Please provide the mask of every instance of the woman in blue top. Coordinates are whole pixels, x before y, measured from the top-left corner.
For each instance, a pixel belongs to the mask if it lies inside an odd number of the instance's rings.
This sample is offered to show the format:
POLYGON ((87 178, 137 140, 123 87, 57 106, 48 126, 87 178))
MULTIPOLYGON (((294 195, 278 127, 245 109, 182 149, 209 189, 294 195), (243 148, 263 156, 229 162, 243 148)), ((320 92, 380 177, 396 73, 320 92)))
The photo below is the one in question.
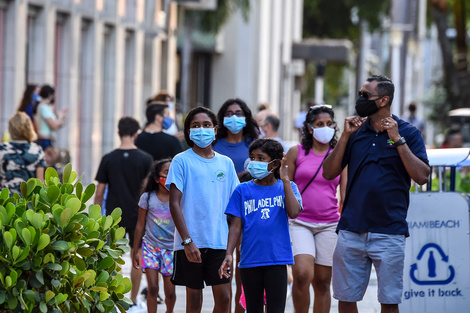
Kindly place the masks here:
POLYGON ((232 216, 228 239, 226 255, 219 269, 219 276, 229 278, 233 260, 233 250, 242 234, 241 255, 239 266, 245 293, 246 304, 248 313, 262 313, 264 302, 264 289, 266 293, 267 313, 284 312, 286 300, 287 284, 287 271, 286 264, 294 264, 288 226, 288 217, 296 218, 302 209, 300 194, 296 185, 289 180, 287 165, 282 146, 278 141, 271 139, 258 139, 249 147, 250 162, 247 169, 254 178, 251 182, 243 183, 236 187, 227 206, 225 213, 232 216))
POLYGON ((213 146, 214 151, 227 156, 233 161, 237 174, 244 171, 248 153, 248 149, 251 143, 259 137, 259 129, 250 109, 244 101, 237 98, 226 100, 218 112, 217 117, 219 124, 216 136, 217 141, 213 146))

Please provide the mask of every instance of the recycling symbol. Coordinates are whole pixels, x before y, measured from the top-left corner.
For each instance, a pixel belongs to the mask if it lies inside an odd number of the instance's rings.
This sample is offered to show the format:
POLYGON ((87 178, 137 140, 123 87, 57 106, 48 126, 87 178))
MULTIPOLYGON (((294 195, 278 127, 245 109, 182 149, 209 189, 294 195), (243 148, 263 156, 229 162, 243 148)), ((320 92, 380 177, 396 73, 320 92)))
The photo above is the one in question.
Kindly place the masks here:
POLYGON ((452 265, 448 265, 449 259, 440 246, 434 243, 428 243, 422 247, 417 257, 417 262, 411 265, 410 274, 411 280, 418 285, 445 285, 450 283, 455 278, 455 271, 452 265))

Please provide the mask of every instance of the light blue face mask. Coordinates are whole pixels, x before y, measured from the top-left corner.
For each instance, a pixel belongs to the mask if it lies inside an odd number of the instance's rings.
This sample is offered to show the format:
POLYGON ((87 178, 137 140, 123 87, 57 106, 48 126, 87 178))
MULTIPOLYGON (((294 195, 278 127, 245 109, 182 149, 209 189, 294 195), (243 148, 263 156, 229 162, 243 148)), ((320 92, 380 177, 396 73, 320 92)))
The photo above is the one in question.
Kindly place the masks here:
POLYGON ((201 148, 205 148, 209 146, 215 139, 215 133, 214 128, 191 128, 190 131, 190 138, 197 146, 201 148))
POLYGON ((269 164, 275 161, 275 160, 270 161, 272 162, 251 161, 249 163, 247 167, 247 171, 249 172, 251 176, 258 179, 262 179, 268 176, 274 170, 268 171, 268 164, 269 164))
POLYGON ((224 126, 228 128, 233 134, 237 134, 245 127, 246 123, 245 117, 238 117, 234 115, 230 117, 224 117, 224 126))

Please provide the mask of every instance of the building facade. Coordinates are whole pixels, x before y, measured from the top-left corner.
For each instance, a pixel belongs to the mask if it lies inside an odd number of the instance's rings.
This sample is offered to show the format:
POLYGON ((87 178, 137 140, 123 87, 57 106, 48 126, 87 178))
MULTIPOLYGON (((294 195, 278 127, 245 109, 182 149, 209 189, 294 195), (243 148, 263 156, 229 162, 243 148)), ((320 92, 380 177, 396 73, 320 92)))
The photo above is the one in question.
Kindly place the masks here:
POLYGON ((56 147, 70 150, 73 167, 79 174, 84 173, 84 183, 92 182, 102 155, 110 151, 118 145, 117 122, 124 115, 133 116, 143 123, 146 99, 163 89, 175 95, 176 41, 177 5, 164 0, 0 0, 0 132, 6 130, 9 117, 16 111, 26 85, 30 83, 53 85, 56 90, 56 109, 69 109, 65 126, 57 132, 56 147))

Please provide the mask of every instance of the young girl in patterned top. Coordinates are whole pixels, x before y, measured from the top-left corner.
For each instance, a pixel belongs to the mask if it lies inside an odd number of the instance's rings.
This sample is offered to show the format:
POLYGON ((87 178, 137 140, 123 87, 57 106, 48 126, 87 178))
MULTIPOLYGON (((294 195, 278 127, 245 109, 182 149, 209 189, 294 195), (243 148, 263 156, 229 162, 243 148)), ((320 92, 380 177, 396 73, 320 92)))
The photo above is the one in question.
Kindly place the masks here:
POLYGON ((175 286, 169 281, 173 272, 173 246, 175 226, 170 214, 169 205, 169 191, 164 187, 171 160, 166 158, 163 160, 155 161, 139 202, 139 215, 134 238, 134 248, 140 244, 145 224, 145 234, 142 240, 142 259, 136 251, 139 249, 134 249, 133 264, 135 268, 141 267, 146 274, 148 283, 148 290, 147 305, 148 313, 153 313, 157 312, 157 297, 159 288, 158 281, 158 271, 163 277, 166 308, 166 312, 172 312, 176 301, 175 286))

